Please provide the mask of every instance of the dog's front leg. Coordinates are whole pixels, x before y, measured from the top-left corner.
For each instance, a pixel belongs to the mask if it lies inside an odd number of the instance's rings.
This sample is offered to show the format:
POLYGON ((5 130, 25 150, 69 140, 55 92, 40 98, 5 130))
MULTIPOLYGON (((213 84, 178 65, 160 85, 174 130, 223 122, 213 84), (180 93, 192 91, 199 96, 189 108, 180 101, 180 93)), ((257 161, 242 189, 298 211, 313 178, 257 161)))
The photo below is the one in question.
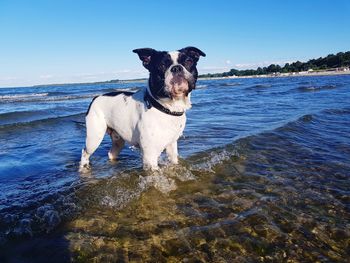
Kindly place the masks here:
POLYGON ((166 147, 166 153, 168 157, 169 162, 172 164, 178 164, 178 154, 177 141, 174 142, 170 144, 166 147))
POLYGON ((156 150, 141 149, 142 151, 143 165, 143 169, 146 170, 157 170, 159 169, 158 164, 158 160, 161 153, 162 152, 154 151, 156 150))

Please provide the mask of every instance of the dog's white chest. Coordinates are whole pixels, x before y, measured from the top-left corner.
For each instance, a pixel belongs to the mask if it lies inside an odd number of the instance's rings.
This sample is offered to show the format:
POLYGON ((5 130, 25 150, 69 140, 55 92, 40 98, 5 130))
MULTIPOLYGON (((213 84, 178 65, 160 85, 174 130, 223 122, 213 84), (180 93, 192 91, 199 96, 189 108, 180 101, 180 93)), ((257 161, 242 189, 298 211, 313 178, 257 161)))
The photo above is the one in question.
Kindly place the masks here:
POLYGON ((185 115, 181 116, 173 116, 167 115, 161 112, 154 108, 145 110, 142 115, 137 126, 140 135, 139 139, 139 143, 144 144, 142 145, 149 144, 158 145, 164 149, 167 145, 177 140, 182 134, 185 127, 186 119, 185 115))
POLYGON ((114 97, 101 97, 98 102, 104 113, 103 119, 104 118, 108 127, 114 130, 129 144, 137 146, 148 144, 161 145, 163 148, 180 137, 185 127, 186 119, 185 114, 181 116, 172 116, 164 113, 153 107, 149 109, 146 107, 143 100, 144 92, 140 91, 139 93, 128 97, 121 95, 114 97))

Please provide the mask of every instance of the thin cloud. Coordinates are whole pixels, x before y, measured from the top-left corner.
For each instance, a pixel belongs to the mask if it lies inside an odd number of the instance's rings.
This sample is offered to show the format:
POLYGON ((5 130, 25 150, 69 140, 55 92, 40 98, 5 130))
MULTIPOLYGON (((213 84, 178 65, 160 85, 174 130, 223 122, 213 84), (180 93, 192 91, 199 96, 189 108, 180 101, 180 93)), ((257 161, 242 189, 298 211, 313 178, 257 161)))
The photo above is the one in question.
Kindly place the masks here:
POLYGON ((20 79, 21 78, 11 77, 0 77, 0 81, 11 81, 20 79))
POLYGON ((246 63, 242 63, 234 64, 234 67, 240 69, 254 69, 260 67, 264 67, 268 66, 272 64, 279 65, 281 66, 287 63, 293 63, 290 61, 262 61, 264 62, 246 63))
POLYGON ((226 69, 229 67, 225 66, 206 66, 204 67, 200 67, 199 70, 219 70, 226 69))
POLYGON ((42 79, 50 79, 54 77, 54 76, 50 74, 45 74, 47 75, 40 75, 39 78, 42 79))

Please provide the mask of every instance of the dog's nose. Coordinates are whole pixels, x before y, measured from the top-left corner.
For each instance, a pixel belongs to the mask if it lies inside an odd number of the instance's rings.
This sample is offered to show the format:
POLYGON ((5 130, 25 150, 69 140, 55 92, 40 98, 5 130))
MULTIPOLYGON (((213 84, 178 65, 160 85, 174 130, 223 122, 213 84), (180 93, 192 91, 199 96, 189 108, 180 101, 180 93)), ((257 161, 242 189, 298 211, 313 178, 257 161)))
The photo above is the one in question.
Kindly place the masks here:
POLYGON ((179 73, 183 71, 182 66, 178 65, 175 65, 177 66, 173 66, 171 69, 171 72, 174 73, 179 73))

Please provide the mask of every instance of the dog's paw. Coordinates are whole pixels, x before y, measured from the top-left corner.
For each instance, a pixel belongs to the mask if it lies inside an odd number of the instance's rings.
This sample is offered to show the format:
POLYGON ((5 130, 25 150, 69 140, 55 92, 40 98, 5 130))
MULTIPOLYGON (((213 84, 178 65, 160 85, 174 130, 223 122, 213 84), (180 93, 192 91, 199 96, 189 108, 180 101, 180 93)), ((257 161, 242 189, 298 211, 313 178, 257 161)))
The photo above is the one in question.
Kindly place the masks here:
POLYGON ((85 164, 80 163, 79 168, 79 172, 90 171, 91 169, 91 167, 89 163, 85 163, 85 164))
POLYGON ((108 157, 110 161, 115 161, 117 159, 117 155, 116 157, 110 150, 108 153, 108 157))
POLYGON ((143 164, 143 170, 147 172, 150 172, 159 171, 159 169, 160 169, 158 165, 147 164, 143 164))

